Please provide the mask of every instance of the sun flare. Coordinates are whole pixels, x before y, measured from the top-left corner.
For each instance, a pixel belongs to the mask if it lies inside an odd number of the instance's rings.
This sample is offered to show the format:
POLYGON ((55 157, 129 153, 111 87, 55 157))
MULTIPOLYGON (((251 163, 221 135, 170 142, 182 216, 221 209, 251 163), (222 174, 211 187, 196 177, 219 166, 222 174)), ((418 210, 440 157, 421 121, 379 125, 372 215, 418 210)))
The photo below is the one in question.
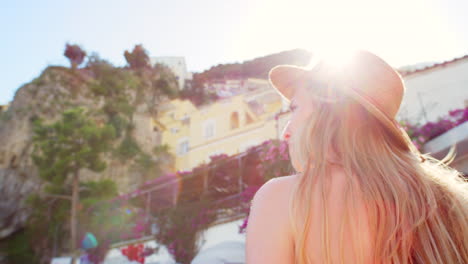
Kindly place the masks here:
POLYGON ((307 66, 308 68, 312 68, 320 62, 325 62, 329 66, 333 68, 338 69, 344 67, 351 59, 354 53, 356 52, 357 48, 351 47, 329 47, 325 48, 315 48, 312 56, 311 60, 307 66))

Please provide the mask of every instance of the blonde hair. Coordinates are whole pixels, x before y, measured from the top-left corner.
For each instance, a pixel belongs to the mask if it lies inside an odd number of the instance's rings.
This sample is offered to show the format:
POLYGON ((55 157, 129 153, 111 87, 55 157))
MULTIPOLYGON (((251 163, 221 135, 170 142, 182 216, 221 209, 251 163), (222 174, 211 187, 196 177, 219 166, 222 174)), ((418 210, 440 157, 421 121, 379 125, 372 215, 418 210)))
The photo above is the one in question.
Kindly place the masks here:
MULTIPOLYGON (((315 89, 311 103, 316 111, 312 113, 307 121, 292 134, 290 148, 291 159, 302 165, 305 170, 297 174, 299 179, 291 195, 289 216, 293 233, 296 263, 303 264, 310 264, 310 256, 306 246, 310 227, 310 214, 312 190, 320 192, 321 215, 320 242, 324 259, 322 263, 332 263, 328 220, 330 216, 326 209, 330 167, 326 157, 336 154, 347 177, 344 204, 345 212, 340 225, 339 252, 344 253, 343 232, 348 231, 355 225, 364 225, 354 213, 360 198, 367 208, 368 227, 371 232, 372 254, 373 263, 468 263, 468 183, 459 172, 440 161, 426 155, 421 156, 407 136, 407 148, 400 147, 377 119, 356 102, 342 94, 334 94, 337 102, 322 99, 330 95, 328 90, 315 89)), ((367 252, 355 252, 355 260, 345 259, 340 253, 340 263, 364 263, 363 257, 367 252)), ((352 241, 347 242, 355 246, 355 250, 364 251, 355 245, 360 240, 355 233, 352 241)))

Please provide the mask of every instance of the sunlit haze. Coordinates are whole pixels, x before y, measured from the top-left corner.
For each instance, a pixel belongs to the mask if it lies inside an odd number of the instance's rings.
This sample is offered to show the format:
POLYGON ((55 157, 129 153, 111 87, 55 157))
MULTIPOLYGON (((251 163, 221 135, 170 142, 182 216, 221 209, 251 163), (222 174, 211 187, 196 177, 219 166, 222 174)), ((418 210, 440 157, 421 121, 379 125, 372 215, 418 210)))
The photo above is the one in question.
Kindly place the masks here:
POLYGON ((63 55, 66 41, 80 46, 89 53, 95 52, 116 65, 125 65, 123 51, 132 49, 135 44, 143 44, 150 56, 185 56, 189 71, 199 72, 221 63, 240 62, 262 56, 296 48, 304 48, 313 51, 323 50, 332 51, 336 47, 354 47, 367 49, 381 56, 395 67, 429 61, 445 61, 468 53, 468 18, 464 15, 468 9, 468 1, 403 0, 383 1, 359 0, 355 1, 253 0, 221 1, 217 0, 183 1, 88 1, 70 2, 49 0, 45 1, 12 1, 4 3, 0 18, 2 37, 0 46, 4 54, 0 64, 2 84, 0 91, 0 105, 11 101, 17 88, 38 76, 47 65, 70 65, 63 55))

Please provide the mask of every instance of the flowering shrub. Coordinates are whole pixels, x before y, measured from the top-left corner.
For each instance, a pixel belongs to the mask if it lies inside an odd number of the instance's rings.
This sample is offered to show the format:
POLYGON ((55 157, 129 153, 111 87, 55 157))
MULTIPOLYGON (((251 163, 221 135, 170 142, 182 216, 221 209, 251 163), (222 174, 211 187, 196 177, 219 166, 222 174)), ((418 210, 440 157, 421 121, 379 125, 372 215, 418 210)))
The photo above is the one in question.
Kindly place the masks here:
POLYGON ((290 175, 293 171, 289 158, 288 150, 288 146, 286 141, 274 140, 269 140, 262 143, 263 149, 259 154, 260 160, 259 164, 257 165, 257 169, 261 174, 262 178, 266 181, 272 178, 283 176, 290 175))
MULTIPOLYGON (((201 165, 191 171, 185 172, 179 172, 147 182, 134 192, 121 197, 121 199, 127 200, 134 196, 136 201, 142 191, 147 190, 164 182, 162 179, 178 178, 175 183, 161 190, 160 195, 152 196, 151 211, 157 214, 158 233, 154 236, 159 243, 166 245, 169 251, 179 263, 189 262, 198 252, 197 244, 198 238, 203 230, 216 220, 216 209, 233 206, 233 203, 218 203, 215 207, 213 202, 238 192, 239 169, 242 169, 241 175, 243 184, 240 203, 249 203, 260 186, 271 178, 288 175, 294 172, 289 159, 287 142, 279 140, 267 140, 258 146, 249 148, 241 163, 237 159, 224 154, 212 156, 210 163, 201 165), (163 207, 153 201, 164 199, 160 197, 170 196, 170 201, 174 201, 174 194, 178 202, 175 207, 163 207), (204 180, 208 180, 208 192, 204 191, 204 180), (242 164, 242 168, 238 165, 242 164)), ((422 126, 417 126, 402 122, 403 126, 410 136, 415 144, 419 149, 427 141, 438 136, 446 131, 463 123, 468 120, 468 108, 451 111, 446 117, 434 122, 430 122, 422 126)), ((147 227, 148 223, 144 221, 135 221, 132 237, 143 234, 147 227)), ((244 233, 248 223, 249 206, 242 209, 247 215, 239 229, 239 233, 244 233)), ((144 208, 143 199, 141 199, 137 206, 144 208)))
POLYGON ((67 43, 66 46, 66 50, 65 48, 64 55, 70 60, 72 67, 72 69, 76 69, 77 66, 82 63, 86 55, 86 52, 81 49, 81 47, 75 44, 76 45, 71 45, 67 43))
POLYGON ((468 107, 465 108, 453 110, 448 113, 448 115, 441 118, 437 121, 433 122, 429 122, 424 125, 420 126, 413 125, 406 122, 401 122, 402 125, 408 133, 413 142, 418 149, 421 149, 424 144, 434 138, 446 132, 451 129, 460 125, 468 120, 468 107))
MULTIPOLYGON (((169 252, 178 263, 189 263, 198 252, 198 244, 199 238, 203 231, 216 221, 219 212, 234 208, 242 210, 237 211, 248 215, 250 210, 250 202, 257 190, 268 180, 274 177, 289 175, 292 171, 288 154, 287 142, 277 140, 268 140, 257 146, 249 148, 243 157, 234 157, 223 154, 212 156, 209 164, 203 164, 190 171, 179 171, 175 173, 170 173, 148 181, 141 185, 137 190, 112 199, 110 203, 101 207, 95 207, 89 215, 96 219, 96 225, 87 229, 93 232, 98 238, 100 244, 96 249, 90 250, 90 258, 99 263, 103 258, 110 244, 119 241, 138 238, 149 234, 149 228, 152 223, 156 223, 157 229, 153 235, 157 242, 166 246, 169 252), (145 214, 143 208, 150 210, 145 214), (152 220, 148 217, 147 213, 151 214, 152 220), (150 191, 152 196, 147 196, 150 191)), ((247 217, 239 228, 239 232, 244 233, 247 225, 247 217)))
POLYGON ((129 259, 127 260, 133 261, 144 264, 145 260, 145 258, 143 255, 144 249, 145 249, 143 244, 139 244, 135 245, 130 245, 122 249, 121 250, 122 254, 126 256, 129 259))
POLYGON ((210 156, 211 161, 209 165, 214 164, 211 168, 209 176, 209 188, 210 186, 209 195, 212 200, 216 200, 237 193, 239 190, 239 178, 243 175, 239 175, 240 171, 239 164, 238 160, 229 156, 225 154, 219 154, 221 155, 210 156))
MULTIPOLYGON (((258 190, 261 187, 259 186, 248 186, 250 187, 246 188, 242 194, 242 201, 249 204, 250 205, 250 203, 255 194, 258 190)), ((247 227, 249 214, 250 212, 250 206, 248 206, 244 211, 244 214, 245 212, 247 216, 244 218, 243 222, 239 227, 239 233, 245 233, 247 227)))
POLYGON ((97 247, 88 251, 89 260, 95 263, 101 263, 104 259, 111 244, 124 240, 135 239, 143 236, 148 231, 150 224, 146 215, 142 209, 136 208, 129 203, 128 200, 120 199, 112 202, 99 204, 93 207, 82 216, 81 223, 83 223, 82 228, 82 232, 89 231, 97 237, 98 245, 97 247))
POLYGON ((192 203, 165 209, 164 212, 160 212, 155 221, 158 227, 158 231, 154 236, 158 242, 166 246, 169 252, 178 263, 189 263, 198 254, 199 246, 197 243, 203 230, 205 230, 216 218, 216 211, 211 209, 210 208, 210 201, 206 200, 202 200, 192 203))
MULTIPOLYGON (((158 242, 165 245, 176 261, 187 264, 198 252, 197 242, 203 230, 207 228, 217 219, 216 210, 223 208, 229 208, 239 203, 249 204, 259 187, 271 178, 288 175, 294 172, 290 162, 287 142, 279 140, 268 140, 257 146, 249 148, 241 163, 236 158, 223 154, 212 156, 210 163, 201 165, 191 171, 183 171, 167 174, 147 182, 131 193, 120 196, 113 200, 114 207, 120 208, 119 213, 110 214, 100 210, 101 218, 108 223, 101 222, 99 230, 95 228, 101 246, 90 251, 92 257, 97 263, 103 258, 103 249, 120 239, 128 240, 140 237, 147 233, 150 223, 145 215, 140 208, 146 208, 146 196, 141 194, 155 187, 165 185, 152 194, 149 208, 152 215, 156 217, 155 223, 158 227, 158 231, 154 236, 158 242), (217 203, 215 207, 213 202, 238 192, 239 173, 241 173, 243 185, 239 200, 231 201, 224 203, 217 203), (204 180, 208 180, 208 189, 206 193, 204 189, 204 180), (128 215, 122 215, 122 209, 128 207, 126 211, 128 215), (120 234, 118 238, 111 235, 120 234), (241 169, 238 164, 243 164, 241 169)), ((402 122, 403 126, 419 149, 427 141, 468 120, 468 108, 451 111, 445 117, 436 122, 430 122, 422 126, 417 126, 402 122)), ((250 205, 241 210, 247 215, 239 228, 239 233, 244 233, 247 227, 250 205)))
MULTIPOLYGON (((262 147, 260 153, 258 154, 259 162, 255 167, 263 181, 261 185, 252 185, 246 188, 242 194, 244 201, 250 203, 256 192, 264 182, 265 182, 272 178, 289 175, 294 171, 290 162, 287 142, 279 140, 268 140, 259 145, 262 147)), ((239 233, 245 233, 248 223, 248 219, 250 211, 250 205, 243 211, 248 215, 244 218, 243 222, 239 227, 239 233)))

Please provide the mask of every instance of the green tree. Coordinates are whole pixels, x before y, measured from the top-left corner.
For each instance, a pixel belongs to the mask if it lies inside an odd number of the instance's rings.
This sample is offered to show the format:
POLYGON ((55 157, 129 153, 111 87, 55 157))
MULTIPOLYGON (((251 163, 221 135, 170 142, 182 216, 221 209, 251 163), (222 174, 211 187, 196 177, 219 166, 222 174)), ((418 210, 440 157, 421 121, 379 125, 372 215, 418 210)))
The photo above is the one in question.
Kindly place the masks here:
MULTIPOLYGON (((32 193, 28 197, 25 202, 31 210, 27 221, 24 227, 18 231, 5 241, 0 241, 0 250, 5 256, 6 263, 17 264, 29 263, 34 264, 41 264, 50 263, 51 257, 59 255, 68 250, 67 241, 69 241, 69 230, 66 224, 70 218, 70 210, 71 208, 70 199, 58 199, 57 196, 64 196, 72 192, 72 187, 69 183, 62 186, 50 185, 45 194, 32 193)), ((99 246, 105 255, 107 235, 104 231, 113 232, 119 235, 122 229, 118 229, 112 225, 113 229, 109 230, 109 222, 105 222, 114 216, 107 211, 101 209, 100 204, 106 204, 108 200, 118 195, 117 186, 112 180, 106 179, 96 181, 80 182, 80 204, 78 212, 78 217, 79 227, 77 232, 80 239, 86 232, 90 232, 94 234, 99 242, 99 246), (93 226, 96 215, 104 220, 93 226)))
POLYGON ((115 136, 115 132, 112 126, 100 126, 88 117, 83 108, 73 108, 63 112, 61 120, 51 124, 43 124, 42 120, 38 119, 34 121, 34 133, 33 140, 35 148, 32 156, 34 163, 38 166, 40 177, 50 183, 50 188, 55 188, 62 185, 71 177, 72 184, 70 228, 71 232, 71 248, 73 255, 73 263, 75 263, 75 254, 77 238, 77 208, 79 201, 79 173, 80 169, 86 168, 96 172, 102 171, 106 168, 106 164, 100 158, 100 154, 109 150, 111 141, 115 136))

